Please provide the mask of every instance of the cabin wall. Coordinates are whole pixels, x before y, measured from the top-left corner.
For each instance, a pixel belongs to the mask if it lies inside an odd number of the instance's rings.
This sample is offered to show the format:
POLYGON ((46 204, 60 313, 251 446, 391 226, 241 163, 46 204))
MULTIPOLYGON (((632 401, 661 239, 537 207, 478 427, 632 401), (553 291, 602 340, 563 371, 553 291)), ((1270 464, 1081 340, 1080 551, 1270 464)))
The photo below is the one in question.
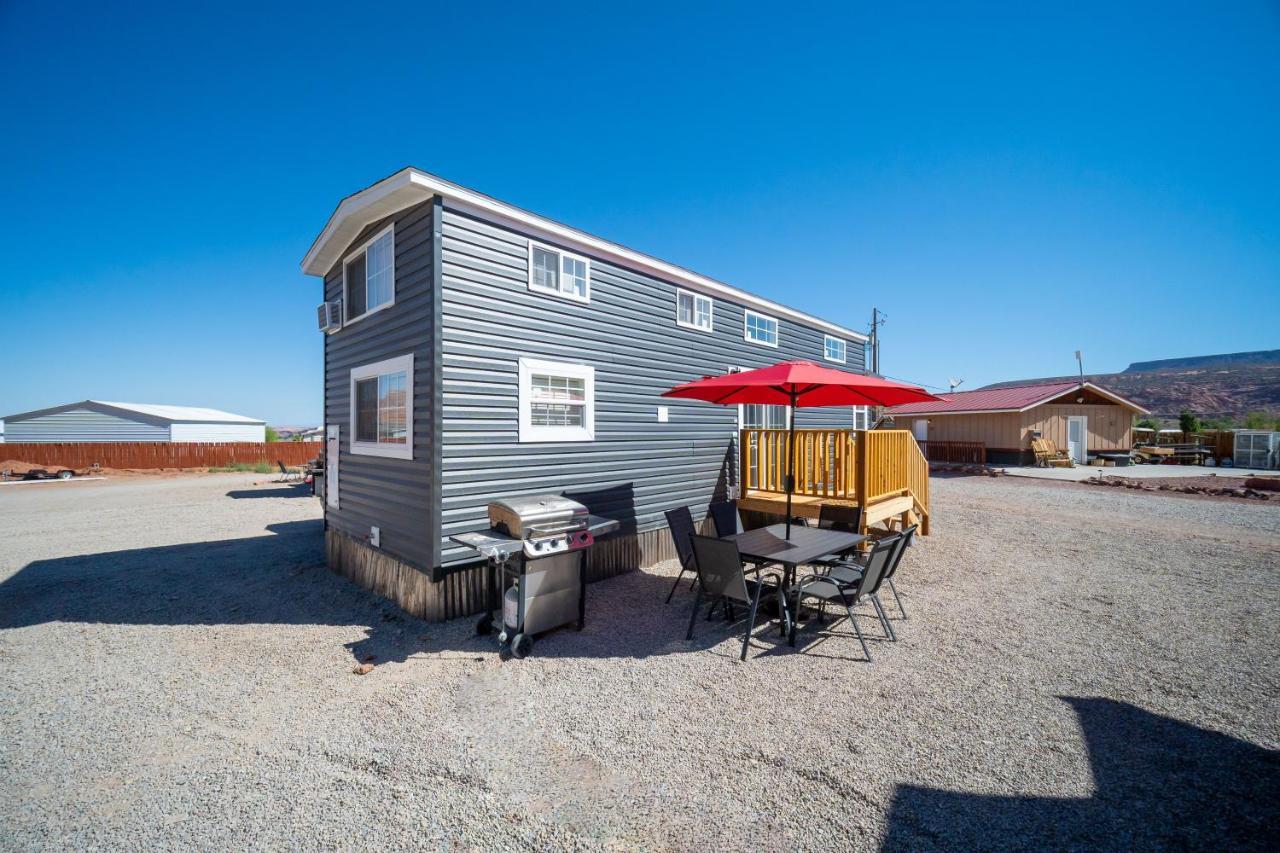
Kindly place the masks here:
MULTIPOLYGON (((434 426, 436 343, 433 324, 436 304, 432 201, 427 201, 372 224, 349 244, 354 248, 394 220, 394 303, 324 336, 325 380, 325 424, 339 426, 338 509, 325 505, 326 526, 369 550, 374 563, 379 551, 410 567, 427 571, 438 562, 438 521, 433 491, 438 451, 434 426), (353 368, 412 353, 413 359, 412 459, 392 458, 351 453, 351 372, 353 368), (376 552, 367 542, 373 525, 380 528, 380 545, 376 552)), ((341 259, 324 278, 325 301, 343 299, 343 269, 341 259)), ((330 567, 348 574, 354 560, 335 561, 335 550, 330 550, 330 567)))
MULTIPOLYGON (((715 295, 712 333, 677 326, 675 284, 591 256, 590 302, 585 304, 529 290, 529 235, 479 214, 450 207, 446 199, 443 219, 442 274, 442 536, 487 527, 486 504, 495 497, 543 493, 568 493, 601 514, 613 517, 642 545, 611 549, 625 559, 653 552, 642 544, 653 536, 633 536, 665 527, 664 511, 685 504, 699 517, 711 500, 726 497, 736 482, 737 408, 659 397, 670 386, 734 367, 753 368, 792 358, 824 363, 824 332, 780 316, 778 348, 744 341, 744 307, 715 295), (520 443, 518 361, 521 357, 592 366, 595 372, 595 439, 587 442, 520 443), (659 406, 668 408, 669 422, 658 422, 659 406)), ((851 408, 802 410, 797 427, 852 427, 851 408)), ((844 370, 863 371, 863 344, 849 338, 844 370)), ((474 554, 444 541, 442 562, 447 565, 474 560, 474 554)))
POLYGON ((1067 420, 1069 416, 1083 416, 1087 418, 1087 448, 1089 453, 1120 451, 1128 451, 1132 446, 1132 411, 1122 406, 1111 404, 1044 404, 1021 414, 1025 440, 1025 444, 1029 446, 1031 432, 1039 430, 1044 438, 1052 440, 1059 448, 1065 449, 1067 445, 1067 420))

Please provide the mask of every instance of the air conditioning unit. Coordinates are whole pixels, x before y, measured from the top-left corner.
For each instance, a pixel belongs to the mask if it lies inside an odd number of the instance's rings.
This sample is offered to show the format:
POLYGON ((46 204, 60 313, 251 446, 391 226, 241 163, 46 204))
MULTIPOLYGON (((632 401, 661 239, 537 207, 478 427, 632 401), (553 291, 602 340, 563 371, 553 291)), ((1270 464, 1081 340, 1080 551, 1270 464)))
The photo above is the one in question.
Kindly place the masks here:
POLYGON ((330 334, 342 328, 342 300, 337 300, 323 303, 317 309, 319 331, 330 334))

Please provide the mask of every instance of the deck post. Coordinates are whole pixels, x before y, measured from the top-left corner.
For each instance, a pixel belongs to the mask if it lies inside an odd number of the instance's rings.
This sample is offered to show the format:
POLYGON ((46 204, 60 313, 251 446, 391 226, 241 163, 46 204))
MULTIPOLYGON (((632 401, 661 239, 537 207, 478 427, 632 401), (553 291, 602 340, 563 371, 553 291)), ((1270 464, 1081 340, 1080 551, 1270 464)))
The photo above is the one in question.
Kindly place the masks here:
POLYGON ((868 430, 855 430, 855 448, 854 459, 855 491, 857 504, 861 509, 859 516, 859 533, 865 534, 867 529, 867 518, 868 458, 868 430))

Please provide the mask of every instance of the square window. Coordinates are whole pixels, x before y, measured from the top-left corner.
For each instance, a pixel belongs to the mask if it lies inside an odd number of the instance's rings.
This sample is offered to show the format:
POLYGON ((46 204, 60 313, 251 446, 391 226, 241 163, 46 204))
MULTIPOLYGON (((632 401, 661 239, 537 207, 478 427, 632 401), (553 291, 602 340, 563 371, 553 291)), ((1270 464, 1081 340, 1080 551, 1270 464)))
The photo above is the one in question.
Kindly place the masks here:
POLYGON ((773 347, 778 347, 778 323, 777 319, 746 310, 744 324, 745 331, 744 336, 745 340, 773 347))
POLYGON ((412 459, 412 412, 413 356, 410 354, 351 369, 351 450, 352 454, 394 457, 412 459))
POLYGON ((580 302, 589 302, 590 292, 590 262, 585 258, 548 247, 536 244, 531 241, 529 245, 529 272, 528 285, 529 289, 580 302))
POLYGON ((519 433, 521 442, 590 441, 594 439, 594 368, 585 365, 555 363, 523 358, 519 360, 519 433))
POLYGON ((827 335, 824 339, 824 356, 826 360, 841 363, 846 363, 846 342, 842 339, 827 335))
POLYGON ((677 325, 709 332, 713 331, 713 302, 710 297, 679 289, 677 289, 677 325))

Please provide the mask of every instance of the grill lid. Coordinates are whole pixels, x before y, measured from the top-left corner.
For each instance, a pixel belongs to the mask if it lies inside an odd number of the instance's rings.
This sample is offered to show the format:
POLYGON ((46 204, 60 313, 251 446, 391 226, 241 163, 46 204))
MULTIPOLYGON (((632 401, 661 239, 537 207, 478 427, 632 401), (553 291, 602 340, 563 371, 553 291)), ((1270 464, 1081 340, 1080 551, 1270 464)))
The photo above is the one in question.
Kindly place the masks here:
POLYGON ((488 506, 488 513, 491 526, 512 536, 522 538, 538 529, 543 530, 564 530, 585 526, 589 511, 586 506, 574 500, 557 495, 543 495, 494 500, 488 506))

